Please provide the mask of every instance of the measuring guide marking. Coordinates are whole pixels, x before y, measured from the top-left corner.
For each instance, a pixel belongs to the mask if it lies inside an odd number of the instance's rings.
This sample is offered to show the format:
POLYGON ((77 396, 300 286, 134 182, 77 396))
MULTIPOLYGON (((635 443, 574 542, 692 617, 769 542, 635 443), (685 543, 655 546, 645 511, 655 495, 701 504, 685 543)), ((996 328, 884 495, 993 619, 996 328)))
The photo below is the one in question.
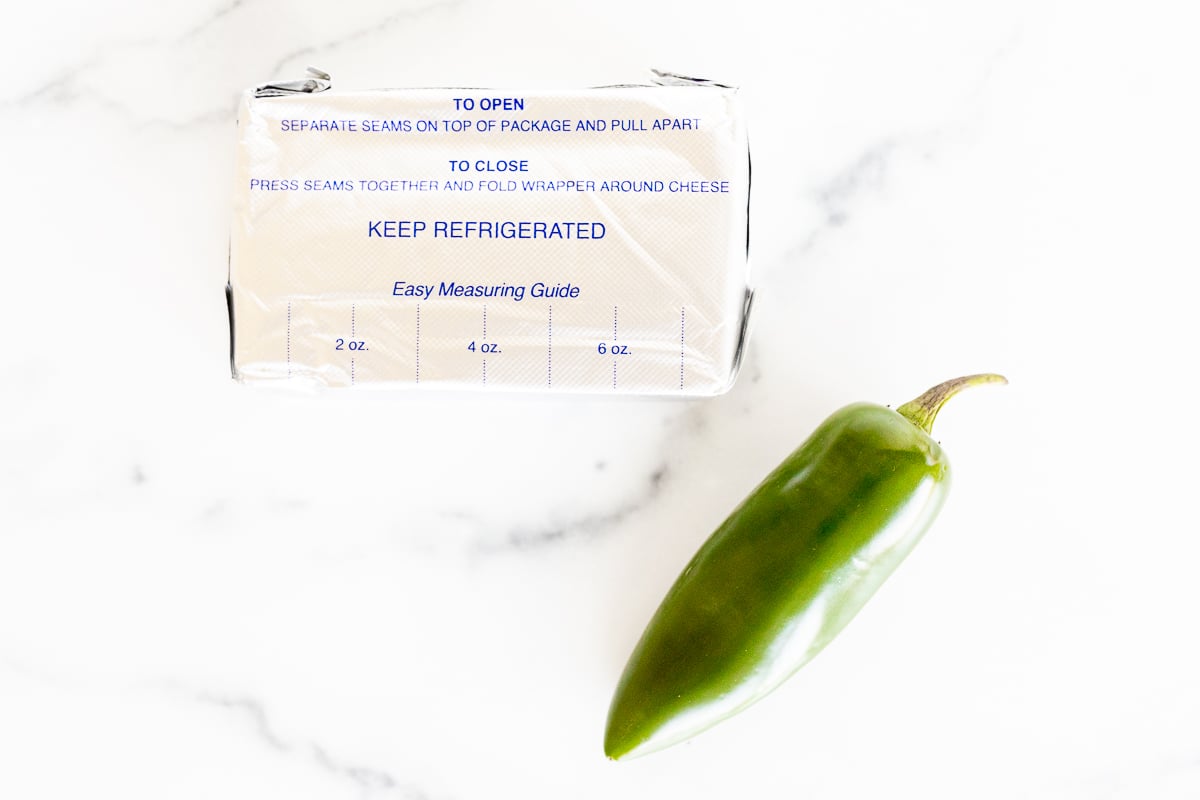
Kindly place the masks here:
POLYGON ((614 305, 613 314, 613 349, 614 353, 613 368, 613 382, 612 384, 614 391, 617 387, 617 361, 615 357, 617 353, 616 349, 618 317, 618 307, 614 305))
POLYGON ((292 376, 291 343, 291 332, 292 312, 291 303, 289 302, 287 308, 286 339, 286 359, 287 369, 286 373, 289 380, 292 376))
MULTIPOLYGON (((442 314, 428 304, 382 310, 374 308, 367 312, 360 303, 351 303, 341 318, 349 322, 348 335, 339 335, 336 324, 325 330, 309 325, 294 330, 293 319, 334 318, 336 310, 323 303, 318 310, 304 311, 302 300, 291 300, 284 307, 283 355, 286 377, 303 378, 304 364, 313 362, 319 350, 329 350, 343 357, 343 373, 327 369, 320 379, 328 385, 353 385, 379 374, 410 374, 413 386, 434 374, 439 381, 466 382, 473 370, 479 387, 510 388, 522 381, 542 356, 536 328, 528 322, 512 325, 511 334, 498 338, 488 305, 482 306, 475 337, 470 329, 457 329, 457 313, 442 314), (364 313, 370 319, 389 324, 362 326, 364 313)), ((561 305, 556 336, 555 306, 544 306, 545 386, 553 388, 562 371, 580 391, 621 390, 632 381, 639 391, 667 394, 684 390, 688 364, 685 331, 686 308, 678 309, 677 331, 673 310, 661 315, 654 329, 627 330, 619 306, 612 306, 611 336, 599 341, 587 338, 563 338, 581 330, 577 315, 567 325, 561 305), (678 374, 663 370, 662 354, 678 347, 678 374), (639 363, 639 357, 650 354, 648 363, 639 363)))

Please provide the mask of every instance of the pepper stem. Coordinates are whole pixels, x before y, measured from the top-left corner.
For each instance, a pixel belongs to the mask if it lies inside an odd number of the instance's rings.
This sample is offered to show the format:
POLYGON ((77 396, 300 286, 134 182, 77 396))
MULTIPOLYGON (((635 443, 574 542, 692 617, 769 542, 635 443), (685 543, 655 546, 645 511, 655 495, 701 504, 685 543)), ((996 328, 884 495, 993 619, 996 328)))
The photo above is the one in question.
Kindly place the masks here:
POLYGON ((931 433, 933 423, 942 406, 951 398, 964 389, 988 383, 1007 384, 1007 379, 999 374, 986 373, 961 377, 949 380, 930 389, 915 399, 898 407, 897 412, 927 433, 931 433))

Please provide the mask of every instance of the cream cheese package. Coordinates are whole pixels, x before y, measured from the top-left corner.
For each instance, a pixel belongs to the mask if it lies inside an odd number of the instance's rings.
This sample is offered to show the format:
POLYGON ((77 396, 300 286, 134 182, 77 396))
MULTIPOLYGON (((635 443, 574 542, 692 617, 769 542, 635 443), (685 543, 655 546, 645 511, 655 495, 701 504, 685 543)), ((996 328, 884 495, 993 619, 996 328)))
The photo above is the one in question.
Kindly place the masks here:
POLYGON ((246 93, 240 107, 228 288, 233 376, 242 382, 292 382, 325 386, 423 386, 694 396, 718 395, 731 387, 744 348, 750 303, 747 245, 750 168, 744 121, 736 89, 659 72, 654 84, 577 90, 413 89, 330 92, 328 76, 311 69, 307 80, 261 86, 246 93))

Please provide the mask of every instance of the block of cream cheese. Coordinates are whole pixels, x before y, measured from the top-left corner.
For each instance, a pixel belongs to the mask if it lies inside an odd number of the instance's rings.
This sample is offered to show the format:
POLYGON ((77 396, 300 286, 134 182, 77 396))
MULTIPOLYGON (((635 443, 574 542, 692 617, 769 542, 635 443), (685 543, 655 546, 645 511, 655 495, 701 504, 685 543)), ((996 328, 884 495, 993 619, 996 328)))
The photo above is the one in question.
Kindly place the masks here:
POLYGON ((246 93, 240 107, 228 288, 233 376, 248 383, 288 381, 328 386, 408 386, 696 396, 720 394, 732 385, 745 343, 750 300, 747 243, 750 169, 745 125, 736 89, 659 72, 653 85, 591 88, 575 91, 456 89, 329 91, 329 76, 311 69, 307 80, 261 86, 246 93))

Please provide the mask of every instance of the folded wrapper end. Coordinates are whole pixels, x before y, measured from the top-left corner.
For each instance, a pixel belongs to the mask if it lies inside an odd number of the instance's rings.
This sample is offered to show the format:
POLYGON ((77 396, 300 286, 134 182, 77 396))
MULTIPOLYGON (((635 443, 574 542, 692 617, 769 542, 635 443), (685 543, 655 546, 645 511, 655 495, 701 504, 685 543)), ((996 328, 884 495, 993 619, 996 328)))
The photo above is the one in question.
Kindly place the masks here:
POLYGON ((706 79, 687 76, 672 72, 652 68, 651 71, 655 76, 654 82, 663 86, 704 86, 733 89, 736 87, 706 79))
POLYGON ((225 291, 229 324, 229 354, 231 375, 234 380, 238 380, 239 378, 235 360, 235 333, 234 316, 233 293, 232 285, 227 282, 225 291))
POLYGON ((741 323, 738 341, 734 353, 728 384, 731 388, 738 375, 749 339, 749 321, 753 304, 754 290, 747 286, 741 318, 741 323))
POLYGON ((255 88, 253 95, 257 98, 287 96, 299 94, 313 94, 323 92, 332 88, 332 80, 330 74, 310 65, 306 70, 307 77, 301 80, 295 81, 273 82, 261 85, 255 88))

